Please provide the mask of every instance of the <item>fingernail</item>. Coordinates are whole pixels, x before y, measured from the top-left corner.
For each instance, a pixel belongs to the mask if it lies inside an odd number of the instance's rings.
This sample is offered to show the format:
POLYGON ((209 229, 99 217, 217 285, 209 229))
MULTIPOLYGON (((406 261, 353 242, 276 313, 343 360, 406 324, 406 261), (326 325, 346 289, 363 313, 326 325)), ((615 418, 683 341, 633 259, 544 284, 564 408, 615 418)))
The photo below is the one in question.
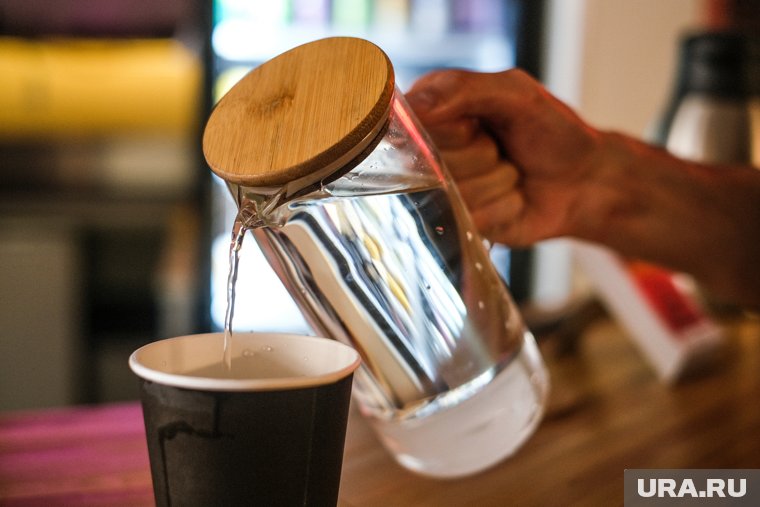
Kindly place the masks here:
POLYGON ((407 101, 411 108, 418 114, 432 110, 435 106, 437 102, 437 98, 436 95, 428 91, 423 91, 415 92, 413 91, 406 95, 407 101))

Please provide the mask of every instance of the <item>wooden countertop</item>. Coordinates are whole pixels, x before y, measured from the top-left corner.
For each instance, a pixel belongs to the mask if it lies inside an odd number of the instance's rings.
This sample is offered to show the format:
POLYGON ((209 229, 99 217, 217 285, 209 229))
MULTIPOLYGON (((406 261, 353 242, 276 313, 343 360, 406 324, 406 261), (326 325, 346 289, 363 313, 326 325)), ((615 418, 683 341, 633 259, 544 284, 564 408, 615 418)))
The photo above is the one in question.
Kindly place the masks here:
POLYGON ((760 468, 760 322, 746 321, 733 325, 726 348, 707 371, 672 387, 659 383, 639 353, 618 326, 605 319, 587 328, 574 353, 559 354, 551 340, 541 344, 552 378, 552 391, 547 415, 532 438, 512 457, 494 468, 472 477, 451 481, 432 480, 407 473, 383 451, 366 423, 355 417, 350 420, 341 494, 346 506, 480 506, 599 506, 622 505, 624 469, 646 468, 760 468))
MULTIPOLYGON (((552 376, 553 389, 547 414, 533 437, 511 458, 485 472, 464 479, 441 481, 418 476, 398 466, 380 445, 369 426, 354 410, 350 416, 341 489, 341 507, 422 506, 594 506, 621 505, 623 500, 623 473, 626 468, 760 468, 760 320, 748 320, 732 325, 727 347, 706 372, 672 387, 659 383, 630 341, 617 325, 603 318, 587 328, 575 351, 560 353, 557 339, 540 343, 552 376)), ((134 403, 7 414, 0 416, 0 505, 137 506, 153 504, 140 407, 134 403)))

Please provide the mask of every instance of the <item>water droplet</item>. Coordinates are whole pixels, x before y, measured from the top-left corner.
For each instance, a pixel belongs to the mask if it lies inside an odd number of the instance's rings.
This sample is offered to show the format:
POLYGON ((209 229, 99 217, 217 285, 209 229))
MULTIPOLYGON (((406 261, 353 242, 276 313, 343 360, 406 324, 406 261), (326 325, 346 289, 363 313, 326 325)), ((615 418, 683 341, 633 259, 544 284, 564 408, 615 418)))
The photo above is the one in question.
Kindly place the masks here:
POLYGON ((425 287, 426 290, 430 290, 431 288, 432 287, 428 284, 426 284, 425 287))
POLYGON ((479 309, 483 310, 485 308, 485 304, 482 300, 478 302, 478 305, 479 309))
POLYGON ((443 235, 445 231, 444 227, 442 226, 436 226, 435 229, 436 234, 441 235, 443 235))
POLYGON ((262 350, 266 352, 272 352, 274 350, 273 347, 269 346, 270 345, 266 345, 262 347, 262 350))
POLYGON ((473 235, 471 231, 467 231, 466 233, 466 237, 468 241, 472 241, 473 237, 473 235))
POLYGON ((483 267, 483 266, 480 262, 476 262, 475 265, 475 266, 478 271, 482 271, 483 267))
POLYGON ((249 349, 245 349, 242 351, 242 355, 245 357, 253 357, 255 354, 255 352, 249 349))

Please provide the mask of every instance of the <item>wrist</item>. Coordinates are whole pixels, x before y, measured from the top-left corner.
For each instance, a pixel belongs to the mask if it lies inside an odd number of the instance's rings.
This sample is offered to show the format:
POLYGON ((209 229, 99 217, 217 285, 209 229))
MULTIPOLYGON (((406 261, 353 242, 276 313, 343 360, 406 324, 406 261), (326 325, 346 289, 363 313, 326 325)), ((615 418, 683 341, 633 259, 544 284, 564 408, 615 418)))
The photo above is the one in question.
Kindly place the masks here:
POLYGON ((621 134, 603 133, 590 164, 588 182, 581 203, 583 220, 577 232, 578 237, 610 247, 625 256, 645 260, 694 275, 708 291, 744 304, 758 305, 760 281, 760 242, 757 238, 760 224, 760 171, 750 167, 705 165, 679 159, 660 149, 621 134))
POLYGON ((613 132, 599 132, 596 142, 585 161, 584 174, 570 227, 569 235, 608 246, 613 246, 620 241, 621 237, 633 233, 627 229, 647 215, 647 177, 641 166, 641 157, 644 146, 632 138, 613 132))

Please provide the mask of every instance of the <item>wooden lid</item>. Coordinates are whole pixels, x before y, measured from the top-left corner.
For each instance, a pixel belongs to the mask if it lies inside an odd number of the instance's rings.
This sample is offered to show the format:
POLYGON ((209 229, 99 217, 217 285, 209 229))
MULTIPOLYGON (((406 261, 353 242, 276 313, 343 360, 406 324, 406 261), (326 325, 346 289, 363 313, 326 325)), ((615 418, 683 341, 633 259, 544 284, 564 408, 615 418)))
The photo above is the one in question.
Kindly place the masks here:
POLYGON ((252 70, 223 97, 212 112, 206 126, 203 138, 203 150, 207 161, 213 171, 226 181, 252 187, 282 185, 301 179, 313 180, 315 175, 322 179, 354 158, 367 148, 386 122, 394 86, 393 68, 386 54, 372 43, 361 39, 346 37, 333 37, 305 44, 288 51, 252 70))

